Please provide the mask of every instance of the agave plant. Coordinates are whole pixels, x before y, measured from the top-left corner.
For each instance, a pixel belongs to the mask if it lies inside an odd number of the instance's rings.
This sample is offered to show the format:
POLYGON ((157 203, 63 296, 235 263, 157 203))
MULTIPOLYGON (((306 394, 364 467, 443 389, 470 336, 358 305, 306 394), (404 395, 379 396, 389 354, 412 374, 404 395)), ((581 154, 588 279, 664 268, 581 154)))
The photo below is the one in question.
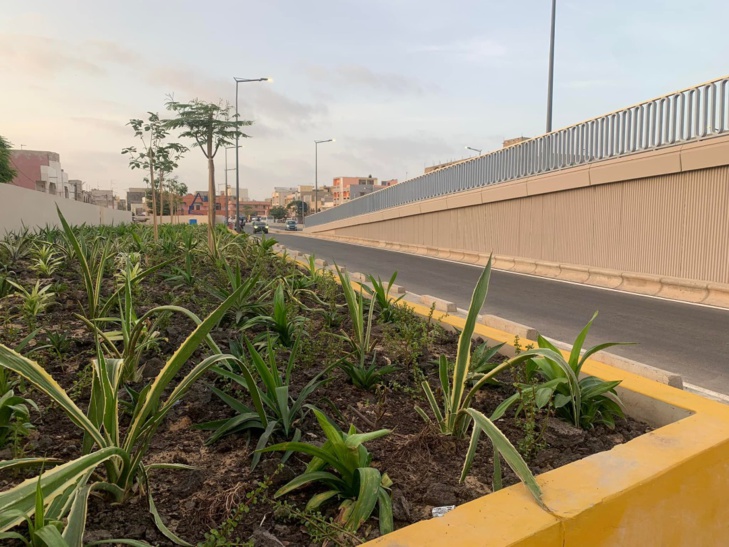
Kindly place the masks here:
MULTIPOLYGON (((143 460, 157 429, 171 409, 209 368, 222 361, 235 358, 218 353, 203 359, 169 391, 171 382, 177 379, 178 373, 237 297, 236 292, 200 323, 164 365, 154 380, 142 389, 132 411, 131 423, 126 427, 119 427, 123 404, 119 397, 124 363, 118 359, 106 359, 98 346, 97 357, 92 363, 93 376, 88 410, 85 414, 41 365, 0 344, 0 366, 20 375, 51 399, 84 433, 82 456, 45 473, 39 480, 43 495, 60 519, 64 517, 72 496, 77 495, 79 480, 93 472, 99 464, 104 464, 105 478, 89 485, 105 493, 117 502, 124 502, 140 487, 147 495, 150 510, 160 531, 175 543, 189 545, 165 527, 155 507, 149 486, 149 473, 156 468, 190 468, 176 464, 144 464, 143 460)), ((0 532, 5 532, 35 513, 36 479, 30 479, 0 494, 0 507, 6 508, 0 517, 0 532)))
MULTIPOLYGON (((567 373, 565 368, 549 357, 536 357, 530 361, 530 369, 544 381, 535 385, 522 385, 520 390, 497 407, 490 419, 495 420, 499 418, 512 406, 518 403, 517 413, 521 410, 525 403, 533 401, 539 409, 551 404, 555 409, 558 416, 578 427, 589 429, 600 423, 614 429, 616 418, 625 418, 622 404, 615 390, 621 381, 606 381, 595 377, 587 376, 581 379, 575 384, 572 377, 579 378, 583 366, 586 360, 596 353, 613 346, 626 344, 611 342, 600 344, 583 351, 582 348, 592 325, 597 316, 597 311, 579 334, 574 343, 567 362, 572 374, 567 373)), ((562 353, 544 337, 538 336, 538 347, 550 350, 554 353, 562 353)))
POLYGON ((390 295, 392 288, 397 277, 397 272, 394 272, 386 285, 379 277, 375 278, 372 274, 368 278, 373 288, 363 285, 363 289, 370 295, 370 305, 376 305, 379 311, 379 320, 386 323, 394 321, 395 317, 394 309, 398 302, 404 298, 404 295, 395 298, 390 295))
MULTIPOLYGON (((224 402, 237 412, 233 418, 198 424, 199 429, 215 430, 205 444, 210 444, 227 435, 240 432, 253 431, 261 431, 257 449, 264 448, 273 434, 281 434, 287 439, 299 440, 302 434, 297 425, 305 415, 308 408, 305 403, 314 391, 327 381, 324 377, 334 366, 329 366, 313 377, 299 392, 295 400, 290 393, 291 374, 299 354, 299 344, 297 340, 290 353, 286 368, 282 374, 276 363, 276 350, 269 336, 267 348, 267 359, 263 358, 254 346, 245 338, 246 347, 251 359, 252 371, 242 359, 237 362, 241 373, 235 373, 221 367, 214 367, 213 370, 222 376, 237 383, 247 391, 253 403, 253 409, 211 385, 211 390, 224 402), (263 387, 258 387, 259 380, 263 387)), ((257 451, 253 456, 252 469, 258 464, 261 454, 257 451)))
POLYGON ((277 498, 306 485, 315 482, 322 483, 328 489, 315 495, 307 502, 306 510, 315 511, 325 502, 334 498, 340 500, 340 512, 336 520, 349 531, 354 532, 370 517, 376 506, 378 509, 380 534, 387 534, 393 530, 392 500, 389 490, 393 483, 387 474, 371 466, 372 457, 363 443, 389 435, 390 431, 383 429, 367 433, 357 433, 353 425, 347 433, 342 432, 319 410, 313 409, 314 414, 327 439, 321 447, 311 444, 299 442, 288 442, 275 445, 262 450, 262 452, 277 451, 302 453, 313 457, 304 472, 282 487, 273 496, 277 498))
MULTIPOLYGON (((104 316, 113 304, 117 302, 117 297, 124 287, 120 287, 103 304, 101 291, 105 270, 112 256, 109 239, 103 242, 97 240, 93 245, 82 245, 57 206, 57 212, 62 225, 66 241, 80 265, 82 278, 84 283, 87 295, 87 303, 85 311, 86 318, 91 321, 104 316)), ((175 259, 170 259, 133 275, 130 280, 132 284, 136 284, 146 277, 171 263, 175 259)))
POLYGON ((15 288, 17 293, 21 294, 22 302, 21 309, 23 314, 31 326, 34 327, 38 315, 44 312, 53 302, 56 294, 51 291, 52 285, 41 286, 39 279, 30 290, 25 289, 22 285, 13 281, 7 281, 15 288))
MULTIPOLYGON (((450 377, 450 366, 446 355, 441 355, 439 361, 439 377, 442 394, 442 409, 427 380, 421 384, 438 427, 442 434, 455 436, 461 438, 465 436, 471 423, 474 422, 471 438, 471 446, 463 467, 463 480, 471 464, 481 432, 485 432, 494 445, 496 463, 500 454, 507 463, 527 486, 537 501, 541 503, 541 492, 534 478, 520 454, 492 421, 470 407, 472 399, 479 390, 501 372, 535 357, 544 357, 557 366, 563 369, 571 385, 577 386, 577 379, 572 370, 559 353, 551 349, 531 349, 507 360, 485 373, 478 375, 474 385, 467 391, 466 386, 469 374, 471 354, 471 341, 478 316, 487 296, 491 270, 491 258, 487 264, 478 281, 473 293, 464 327, 459 336, 456 360, 450 377)), ((424 410, 416 406, 415 409, 427 423, 433 421, 424 410)), ((500 476, 500 468, 495 468, 495 474, 500 476)), ((499 484, 496 476, 494 484, 499 484)))
POLYGON ((249 320, 243 325, 242 329, 245 330, 256 325, 264 325, 268 331, 261 338, 273 336, 275 340, 285 347, 292 347, 297 337, 303 330, 303 326, 306 320, 303 316, 289 317, 289 311, 286 303, 283 283, 279 283, 274 292, 273 305, 273 310, 271 315, 260 315, 249 320))

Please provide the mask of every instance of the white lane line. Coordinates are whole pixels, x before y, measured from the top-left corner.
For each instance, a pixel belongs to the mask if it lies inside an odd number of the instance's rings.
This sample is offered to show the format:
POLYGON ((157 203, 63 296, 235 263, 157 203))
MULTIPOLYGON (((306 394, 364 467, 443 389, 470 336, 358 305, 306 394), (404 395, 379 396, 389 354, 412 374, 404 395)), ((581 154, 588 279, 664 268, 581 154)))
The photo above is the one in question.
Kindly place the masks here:
POLYGON ((684 383, 684 389, 686 390, 723 403, 729 404, 729 395, 710 390, 688 383, 684 383))

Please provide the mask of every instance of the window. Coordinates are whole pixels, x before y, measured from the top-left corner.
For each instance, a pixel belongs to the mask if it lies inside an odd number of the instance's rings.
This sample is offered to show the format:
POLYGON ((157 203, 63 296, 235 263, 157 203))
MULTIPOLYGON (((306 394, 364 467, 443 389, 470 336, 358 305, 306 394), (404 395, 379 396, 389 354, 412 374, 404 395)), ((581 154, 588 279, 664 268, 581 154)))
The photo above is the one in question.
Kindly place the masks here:
POLYGON ((201 205, 200 204, 196 204, 195 206, 195 210, 199 211, 201 209, 201 205))

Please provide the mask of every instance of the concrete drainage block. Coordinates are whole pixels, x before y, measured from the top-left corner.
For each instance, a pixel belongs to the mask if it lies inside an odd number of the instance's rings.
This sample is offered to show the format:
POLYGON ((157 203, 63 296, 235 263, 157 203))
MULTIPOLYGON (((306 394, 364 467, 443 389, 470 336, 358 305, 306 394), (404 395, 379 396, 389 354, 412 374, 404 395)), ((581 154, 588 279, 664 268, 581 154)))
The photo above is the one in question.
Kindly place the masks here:
POLYGON ((457 307, 455 303, 442 299, 428 295, 422 295, 420 298, 420 303, 425 306, 429 307, 429 308, 435 305, 435 310, 447 313, 457 313, 457 307))

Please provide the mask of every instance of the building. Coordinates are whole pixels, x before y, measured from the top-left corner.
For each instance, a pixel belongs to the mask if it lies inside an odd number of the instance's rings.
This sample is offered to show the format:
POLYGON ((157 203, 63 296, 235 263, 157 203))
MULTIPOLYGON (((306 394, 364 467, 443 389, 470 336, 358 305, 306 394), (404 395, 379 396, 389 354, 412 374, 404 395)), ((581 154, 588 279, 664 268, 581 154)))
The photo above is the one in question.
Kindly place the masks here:
POLYGON ((339 204, 372 192, 378 184, 378 180, 370 175, 367 177, 338 177, 333 179, 333 189, 332 194, 334 203, 339 204))
POLYGON ((147 214, 148 208, 146 204, 147 187, 143 188, 129 188, 126 194, 126 201, 128 209, 135 215, 147 214))
MULTIPOLYGON (((208 191, 201 191, 185 195, 181 198, 182 206, 181 215, 199 215, 204 216, 208 214, 209 206, 208 191)), ((241 216, 268 216, 271 206, 271 202, 267 200, 260 201, 252 200, 241 200, 239 206, 241 216)), ((223 215, 225 210, 225 205, 226 198, 224 192, 220 195, 216 196, 215 203, 216 214, 223 215)), ((235 217, 236 207, 235 195, 228 195, 227 218, 235 217)))
POLYGON ((111 189, 107 190, 99 189, 93 189, 90 191, 91 197, 91 203, 92 203, 98 206, 113 209, 117 208, 116 207, 113 191, 111 189))
POLYGON ((398 179, 392 179, 390 180, 381 182, 381 186, 385 187, 389 187, 398 184, 398 179))
POLYGON ((17 172, 11 184, 21 187, 64 197, 68 199, 75 199, 75 190, 70 187, 68 177, 61 167, 59 154, 54 152, 29 150, 11 150, 11 164, 17 172))
POLYGON ((295 194, 298 188, 292 187, 275 187, 272 195, 271 202, 271 206, 280 206, 285 207, 287 203, 287 198, 289 203, 294 198, 289 198, 290 194, 295 194))

